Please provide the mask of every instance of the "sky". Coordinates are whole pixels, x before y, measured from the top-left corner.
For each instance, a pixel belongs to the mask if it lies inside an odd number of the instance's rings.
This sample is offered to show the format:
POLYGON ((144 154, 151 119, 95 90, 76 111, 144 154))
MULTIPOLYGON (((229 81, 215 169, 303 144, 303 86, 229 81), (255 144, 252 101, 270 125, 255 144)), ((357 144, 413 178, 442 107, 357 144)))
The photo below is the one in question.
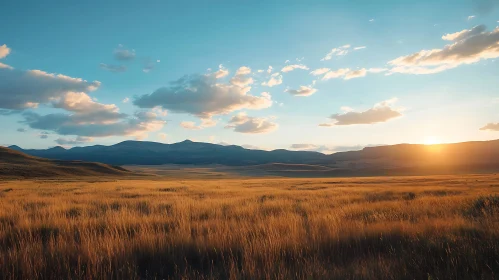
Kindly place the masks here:
POLYGON ((0 145, 17 145, 24 148, 72 147, 101 144, 110 145, 127 140, 137 140, 173 143, 185 140, 236 145, 257 149, 313 150, 326 153, 359 149, 366 146, 405 143, 429 144, 499 139, 499 0, 399 1, 213 1, 38 1, 6 1, 0 10, 0 114, 1 128, 0 145))

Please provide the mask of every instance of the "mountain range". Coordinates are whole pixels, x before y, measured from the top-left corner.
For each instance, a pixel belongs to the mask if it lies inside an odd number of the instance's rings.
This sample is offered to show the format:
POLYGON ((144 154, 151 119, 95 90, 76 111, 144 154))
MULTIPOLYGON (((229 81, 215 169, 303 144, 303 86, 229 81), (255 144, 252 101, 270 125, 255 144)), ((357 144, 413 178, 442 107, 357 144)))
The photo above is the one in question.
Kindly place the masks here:
POLYGON ((140 141, 126 141, 110 146, 98 145, 66 149, 62 147, 56 147, 48 149, 23 149, 17 146, 10 146, 9 148, 34 156, 52 159, 65 160, 78 160, 96 162, 115 165, 153 165, 174 164, 205 165, 244 166, 275 163, 325 166, 338 172, 356 172, 370 174, 401 172, 409 174, 434 172, 438 173, 471 172, 494 172, 499 171, 499 140, 430 145, 410 144, 402 144, 386 146, 367 147, 359 151, 340 152, 329 155, 310 151, 291 151, 282 149, 270 151, 246 149, 242 147, 233 145, 227 146, 186 140, 181 142, 170 144, 140 141))

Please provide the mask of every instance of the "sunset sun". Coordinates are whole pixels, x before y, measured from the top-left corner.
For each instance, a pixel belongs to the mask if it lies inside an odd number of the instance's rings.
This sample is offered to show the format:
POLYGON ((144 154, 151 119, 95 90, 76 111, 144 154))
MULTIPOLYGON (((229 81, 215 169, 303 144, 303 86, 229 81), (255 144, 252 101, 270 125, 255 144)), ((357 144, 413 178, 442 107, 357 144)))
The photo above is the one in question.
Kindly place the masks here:
POLYGON ((440 139, 438 137, 432 136, 428 136, 425 138, 423 143, 426 145, 433 145, 440 144, 442 143, 440 139))

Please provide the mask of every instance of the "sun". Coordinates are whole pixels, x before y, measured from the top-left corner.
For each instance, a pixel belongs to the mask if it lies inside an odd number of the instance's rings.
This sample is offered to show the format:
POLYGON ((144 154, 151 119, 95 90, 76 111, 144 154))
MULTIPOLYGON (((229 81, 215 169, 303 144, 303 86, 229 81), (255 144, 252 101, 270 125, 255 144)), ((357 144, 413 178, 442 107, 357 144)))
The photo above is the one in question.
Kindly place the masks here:
POLYGON ((429 136, 427 137, 426 137, 423 143, 426 145, 434 145, 443 143, 436 137, 434 136, 429 136))

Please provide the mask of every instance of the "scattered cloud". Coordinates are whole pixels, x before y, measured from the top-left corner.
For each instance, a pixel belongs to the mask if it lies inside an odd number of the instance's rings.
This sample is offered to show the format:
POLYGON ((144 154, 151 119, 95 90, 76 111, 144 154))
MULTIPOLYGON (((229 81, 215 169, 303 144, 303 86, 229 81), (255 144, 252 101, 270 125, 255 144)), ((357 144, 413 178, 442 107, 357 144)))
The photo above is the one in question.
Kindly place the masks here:
POLYGON ((25 71, 9 69, 0 69, 0 108, 12 110, 20 110, 37 107, 41 103, 47 103, 55 99, 62 97, 71 92, 88 92, 96 90, 101 84, 97 81, 91 82, 78 78, 74 78, 60 74, 53 74, 38 70, 33 70, 25 71))
POLYGON ((94 139, 90 137, 85 137, 79 136, 73 139, 69 138, 59 138, 54 141, 58 144, 64 146, 68 145, 72 146, 73 145, 79 145, 84 144, 90 142, 92 142, 94 139))
POLYGON ((90 116, 86 114, 77 113, 71 114, 56 113, 45 115, 41 115, 37 113, 28 111, 23 113, 24 121, 21 122, 26 124, 33 129, 38 129, 49 130, 61 135, 70 135, 92 137, 125 136, 130 136, 142 139, 147 136, 148 132, 156 131, 164 127, 165 121, 159 119, 155 113, 141 111, 135 113, 133 117, 129 117, 124 114, 118 120, 113 117, 108 118, 104 113, 100 118, 96 116, 90 116))
POLYGON ((313 94, 318 90, 309 86, 300 86, 300 88, 298 89, 286 89, 285 92, 289 93, 296 96, 309 96, 313 94))
POLYGON ((0 59, 4 58, 10 54, 11 50, 12 49, 8 48, 6 44, 2 45, 0 45, 0 59))
POLYGON ((229 71, 225 68, 224 67, 221 63, 219 66, 219 70, 214 73, 215 78, 219 79, 220 78, 227 76, 229 73, 229 71))
POLYGON ((114 56, 117 60, 124 61, 129 61, 134 59, 136 55, 135 52, 135 50, 129 50, 125 48, 124 47, 123 45, 119 45, 114 51, 114 56))
POLYGON ((484 131, 486 130, 495 131, 499 131, 499 123, 490 123, 485 126, 479 129, 484 131))
POLYGON ((319 126, 329 127, 332 126, 345 125, 368 124, 374 124, 388 121, 388 120, 402 116, 402 109, 398 108, 393 108, 393 104, 398 100, 395 98, 393 99, 387 100, 374 105, 374 107, 362 112, 358 112, 349 110, 346 112, 339 114, 334 114, 329 117, 333 122, 319 124, 319 126))
POLYGON ((361 69, 349 71, 345 74, 344 78, 345 80, 349 80, 354 78, 365 77, 367 73, 367 70, 364 68, 361 69))
POLYGON ((269 80, 270 81, 264 82, 260 85, 271 87, 276 86, 282 84, 283 80, 283 76, 278 72, 272 74, 269 80))
POLYGON ((285 73, 288 72, 292 71, 296 69, 308 70, 310 69, 306 66, 301 64, 291 64, 293 65, 288 65, 282 68, 281 71, 285 73))
POLYGON ((330 60, 334 57, 344 56, 348 54, 351 51, 361 50, 366 48, 366 46, 362 46, 351 48, 353 47, 349 44, 348 44, 340 47, 331 49, 332 50, 328 53, 327 53, 325 57, 321 59, 321 61, 325 61, 330 60))
POLYGON ((123 103, 127 103, 131 100, 127 97, 123 99, 122 101, 123 103))
POLYGON ((197 130, 215 126, 217 123, 218 122, 210 118, 206 118, 208 119, 201 119, 201 123, 198 125, 195 124, 197 123, 190 121, 185 121, 180 123, 181 127, 192 130, 197 130))
POLYGON ((148 59, 144 59, 143 63, 143 67, 142 70, 144 73, 148 73, 154 69, 157 63, 161 62, 158 60, 155 61, 149 58, 148 59))
POLYGON ((315 69, 309 73, 315 76, 322 75, 328 72, 329 70, 330 72, 330 68, 317 68, 319 69, 315 69))
MULTIPOLYGON (((254 96, 249 94, 250 86, 242 87, 238 85, 219 83, 216 78, 210 75, 190 75, 173 82, 167 87, 160 88, 150 94, 143 95, 136 98, 134 104, 141 108, 153 108, 158 106, 176 113, 187 113, 198 117, 202 119, 208 119, 215 115, 227 114, 237 110, 246 109, 251 109, 255 110, 267 108, 272 105, 271 95, 254 96)), ((236 76, 242 74, 240 72, 236 76)))
POLYGON ((115 73, 125 72, 127 69, 127 67, 122 65, 112 65, 108 64, 100 63, 100 68, 107 71, 115 73))
POLYGON ((330 60, 335 56, 343 56, 347 54, 348 54, 349 50, 351 47, 352 46, 348 44, 337 48, 333 48, 329 53, 327 53, 325 57, 321 59, 321 61, 330 60))
POLYGON ((278 128, 278 124, 271 122, 269 118, 261 118, 249 117, 246 113, 242 112, 234 116, 229 120, 228 125, 224 128, 232 129, 236 132, 253 134, 262 133, 266 133, 274 131, 278 128))
POLYGON ((287 60, 284 62, 285 64, 290 63, 290 60, 287 60))
POLYGON ((464 30, 454 33, 444 35, 441 39, 452 42, 441 49, 424 50, 405 56, 397 58, 389 62, 392 67, 389 73, 422 74, 432 74, 455 68, 463 64, 472 64, 484 59, 499 58, 499 26, 490 32, 486 32, 485 26, 480 25, 468 30, 464 30))
POLYGON ((19 128, 18 127, 17 132, 24 132, 22 133, 27 132, 27 130, 23 128, 19 128))
POLYGON ((473 15, 471 15, 467 17, 468 22, 469 21, 475 18, 477 16, 473 15))
POLYGON ((251 68, 245 66, 241 66, 236 72, 235 76, 231 78, 230 82, 232 85, 236 85, 240 87, 245 87, 253 83, 253 79, 247 75, 251 75, 251 68))
POLYGON ((376 20, 374 19, 370 19, 369 22, 374 22, 376 20))

